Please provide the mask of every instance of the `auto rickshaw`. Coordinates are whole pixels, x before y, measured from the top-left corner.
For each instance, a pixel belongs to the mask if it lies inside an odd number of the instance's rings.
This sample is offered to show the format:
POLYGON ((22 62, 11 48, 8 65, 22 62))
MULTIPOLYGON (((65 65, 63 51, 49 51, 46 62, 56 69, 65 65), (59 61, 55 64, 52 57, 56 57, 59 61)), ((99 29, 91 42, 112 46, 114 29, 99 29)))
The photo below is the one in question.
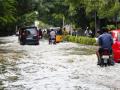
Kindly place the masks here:
POLYGON ((58 29, 56 32, 56 43, 62 42, 63 38, 62 31, 62 29, 58 29))

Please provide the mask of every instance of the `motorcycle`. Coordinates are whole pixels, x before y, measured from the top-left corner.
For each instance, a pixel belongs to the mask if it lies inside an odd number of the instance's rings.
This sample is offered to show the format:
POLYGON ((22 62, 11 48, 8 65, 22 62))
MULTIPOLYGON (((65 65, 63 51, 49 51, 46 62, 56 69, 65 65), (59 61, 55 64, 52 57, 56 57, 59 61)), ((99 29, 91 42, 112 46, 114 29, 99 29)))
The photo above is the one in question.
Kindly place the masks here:
POLYGON ((54 39, 50 39, 49 42, 49 44, 56 44, 56 40, 54 39))
POLYGON ((113 58, 112 59, 112 54, 111 54, 109 49, 107 48, 103 49, 102 48, 101 56, 99 58, 100 63, 98 64, 101 66, 107 66, 114 65, 113 58))

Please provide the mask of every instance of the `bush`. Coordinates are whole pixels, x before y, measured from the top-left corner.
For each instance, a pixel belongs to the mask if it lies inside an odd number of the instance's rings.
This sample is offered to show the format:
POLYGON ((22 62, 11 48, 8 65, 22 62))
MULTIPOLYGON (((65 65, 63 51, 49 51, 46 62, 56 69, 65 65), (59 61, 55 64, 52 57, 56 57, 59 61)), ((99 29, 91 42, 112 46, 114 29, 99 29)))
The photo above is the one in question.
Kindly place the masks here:
POLYGON ((91 45, 95 45, 96 41, 94 38, 92 38, 81 36, 72 36, 68 35, 64 37, 65 42, 66 41, 78 43, 82 44, 91 45))

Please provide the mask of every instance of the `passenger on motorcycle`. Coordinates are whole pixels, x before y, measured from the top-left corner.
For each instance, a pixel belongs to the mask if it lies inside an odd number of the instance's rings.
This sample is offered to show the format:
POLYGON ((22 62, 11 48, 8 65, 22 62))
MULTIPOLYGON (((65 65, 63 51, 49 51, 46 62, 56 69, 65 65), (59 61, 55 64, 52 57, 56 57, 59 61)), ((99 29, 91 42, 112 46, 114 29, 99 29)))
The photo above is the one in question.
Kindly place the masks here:
POLYGON ((111 34, 109 34, 107 28, 105 28, 101 31, 103 31, 103 35, 102 33, 98 38, 98 43, 99 47, 98 52, 98 65, 100 65, 100 59, 102 55, 102 53, 105 48, 109 49, 110 54, 112 55, 112 48, 113 40, 111 34))
POLYGON ((49 34, 49 45, 53 39, 54 40, 54 44, 56 44, 56 33, 52 28, 49 34))

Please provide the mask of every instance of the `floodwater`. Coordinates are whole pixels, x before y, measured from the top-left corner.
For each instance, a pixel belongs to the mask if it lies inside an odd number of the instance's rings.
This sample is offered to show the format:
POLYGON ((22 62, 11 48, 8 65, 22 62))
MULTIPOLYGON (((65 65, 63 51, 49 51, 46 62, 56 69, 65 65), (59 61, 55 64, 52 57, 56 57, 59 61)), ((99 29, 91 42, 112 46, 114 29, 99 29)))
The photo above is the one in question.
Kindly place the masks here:
POLYGON ((42 40, 40 41, 40 45, 20 45, 16 36, 11 36, 7 37, 1 37, 0 40, 1 41, 0 48, 0 90, 120 90, 120 64, 115 64, 115 66, 103 67, 97 66, 97 58, 95 54, 96 47, 94 46, 88 46, 73 43, 65 42, 60 43, 56 45, 49 45, 47 40, 42 40))

